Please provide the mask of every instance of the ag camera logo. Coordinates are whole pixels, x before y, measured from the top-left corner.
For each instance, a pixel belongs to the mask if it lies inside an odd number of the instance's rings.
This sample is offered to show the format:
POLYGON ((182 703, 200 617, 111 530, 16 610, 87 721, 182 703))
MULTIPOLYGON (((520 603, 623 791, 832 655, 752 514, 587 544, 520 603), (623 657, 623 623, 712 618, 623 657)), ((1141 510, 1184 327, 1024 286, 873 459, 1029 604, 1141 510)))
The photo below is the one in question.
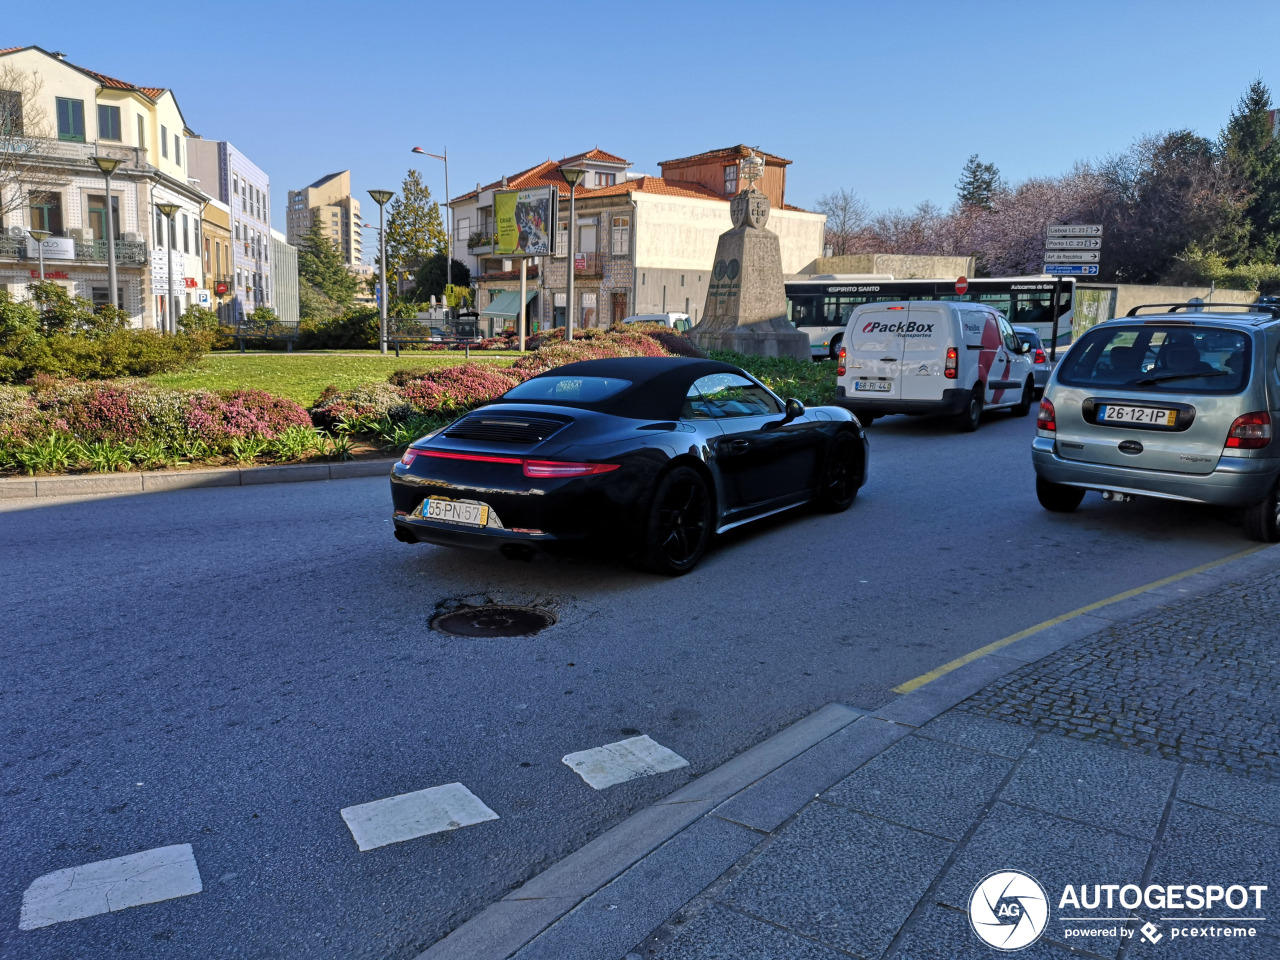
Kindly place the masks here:
POLYGON ((975 887, 970 898, 968 908, 971 927, 978 938, 995 949, 1009 952, 1023 949, 1038 940, 1046 928, 1049 918, 1049 908, 1047 896, 1038 881, 1027 874, 1012 869, 990 874, 975 887))

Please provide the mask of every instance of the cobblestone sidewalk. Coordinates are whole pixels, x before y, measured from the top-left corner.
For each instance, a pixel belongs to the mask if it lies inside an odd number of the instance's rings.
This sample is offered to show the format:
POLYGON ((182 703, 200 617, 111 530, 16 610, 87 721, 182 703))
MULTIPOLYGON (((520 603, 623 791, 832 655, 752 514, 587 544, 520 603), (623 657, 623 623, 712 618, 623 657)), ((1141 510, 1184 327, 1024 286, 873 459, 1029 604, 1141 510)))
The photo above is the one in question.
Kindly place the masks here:
POLYGON ((628 960, 849 960, 986 960, 1007 954, 1030 960, 1065 957, 1277 960, 1280 948, 1280 573, 1234 580, 1208 594, 1182 599, 1093 635, 1008 675, 898 741, 803 808, 671 920, 637 945, 628 960), (974 887, 995 871, 1025 871, 1046 890, 1050 915, 1038 940, 1013 955, 985 945, 971 927, 969 906, 974 887), (1260 908, 1193 911, 1149 906, 1077 909, 1059 902, 1067 885, 1267 885, 1260 908))

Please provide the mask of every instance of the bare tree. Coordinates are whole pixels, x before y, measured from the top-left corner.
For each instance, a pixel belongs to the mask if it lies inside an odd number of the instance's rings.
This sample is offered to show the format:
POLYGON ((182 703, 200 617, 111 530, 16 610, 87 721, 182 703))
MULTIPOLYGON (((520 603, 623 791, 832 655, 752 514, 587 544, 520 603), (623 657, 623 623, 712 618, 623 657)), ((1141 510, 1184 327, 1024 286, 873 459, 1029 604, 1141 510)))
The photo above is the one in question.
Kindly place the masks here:
POLYGON ((29 192, 46 190, 61 180, 48 169, 46 155, 52 139, 47 115, 40 102, 41 80, 37 73, 24 71, 11 63, 0 63, 0 219, 6 220, 27 203, 29 192))
POLYGON ((866 226, 869 212, 868 204, 851 191, 843 188, 818 198, 817 210, 827 216, 825 243, 830 247, 833 256, 847 255, 856 252, 853 248, 854 237, 866 226))

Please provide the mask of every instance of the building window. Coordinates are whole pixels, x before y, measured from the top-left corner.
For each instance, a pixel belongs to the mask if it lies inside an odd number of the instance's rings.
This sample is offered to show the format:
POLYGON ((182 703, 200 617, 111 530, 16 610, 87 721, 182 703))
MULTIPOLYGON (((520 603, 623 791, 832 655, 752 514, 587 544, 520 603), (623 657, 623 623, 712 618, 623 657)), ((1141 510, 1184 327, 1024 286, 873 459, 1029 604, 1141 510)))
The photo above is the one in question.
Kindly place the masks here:
POLYGON ((736 194, 738 187, 738 166, 736 163, 724 166, 723 170, 724 178, 724 191, 725 195, 729 195, 736 194))
POLYGON ((160 135, 162 155, 164 158, 168 158, 169 154, 168 141, 168 136, 167 127, 161 124, 160 131, 160 135))
POLYGON ((155 243, 156 247, 163 247, 164 243, 164 220, 162 215, 158 209, 155 212, 156 221, 155 226, 155 243))
POLYGON ((568 221, 560 221, 557 228, 556 245, 555 251, 558 256, 567 256, 568 250, 568 221))
POLYGON ((596 321, 597 295, 595 292, 584 292, 581 296, 581 323, 584 328, 594 326, 596 321))
POLYGON ((239 181, 237 176, 233 176, 233 194, 239 194, 240 190, 239 181))
POLYGON ((183 222, 183 253, 190 253, 190 224, 188 215, 184 213, 182 218, 183 222))
POLYGON ((181 138, 179 134, 174 134, 174 157, 175 161, 178 165, 182 165, 181 138))
MULTIPOLYGON (((105 195, 97 194, 89 194, 87 198, 88 204, 88 220, 95 239, 103 239, 107 236, 106 225, 105 195)), ((113 195, 111 199, 112 207, 112 222, 114 238, 119 240, 120 234, 120 228, 119 197, 113 195)))
POLYGON ((612 253, 616 256, 625 256, 629 250, 629 217, 613 217, 612 222, 612 253))
POLYGON ((145 149, 146 145, 145 130, 145 116, 140 113, 137 117, 137 144, 140 149, 145 149))
POLYGON ((30 212, 30 221, 32 229, 48 230, 54 236, 63 236, 63 225, 61 203, 61 194, 56 192, 31 192, 29 196, 30 212))
POLYGON ((98 137, 105 140, 122 141, 121 118, 120 107, 98 104, 98 137))
POLYGON ((0 90, 0 136, 21 136, 24 132, 22 96, 21 91, 7 90, 0 90))
POLYGON ((681 274, 683 275, 680 275, 680 286, 684 287, 685 283, 685 275, 681 274))
POLYGON ((595 172, 595 187, 608 186, 616 185, 616 173, 609 173, 595 172))
POLYGON ((461 218, 455 222, 455 240, 465 240, 469 239, 469 230, 470 218, 461 218))
POLYGON ((205 273, 211 272, 211 255, 210 242, 206 236, 203 246, 203 269, 205 273))
POLYGON ((85 142, 84 105, 82 100, 64 98, 58 97, 56 101, 57 122, 58 136, 59 140, 85 142))

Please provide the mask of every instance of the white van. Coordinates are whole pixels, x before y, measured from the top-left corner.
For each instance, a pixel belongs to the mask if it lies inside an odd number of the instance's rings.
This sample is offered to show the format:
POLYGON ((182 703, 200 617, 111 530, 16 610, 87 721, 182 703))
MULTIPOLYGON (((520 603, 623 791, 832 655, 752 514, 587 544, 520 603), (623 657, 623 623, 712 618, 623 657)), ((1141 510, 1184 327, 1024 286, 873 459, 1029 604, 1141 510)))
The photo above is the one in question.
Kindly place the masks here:
POLYGON ((959 301, 907 301, 863 304, 850 314, 837 362, 837 403, 854 412, 863 425, 884 414, 951 415, 962 430, 976 430, 984 409, 1007 408, 1016 416, 1028 415, 1034 400, 1034 365, 1027 345, 1021 342, 1004 316, 985 304, 959 301))
POLYGON ((626 318, 621 322, 625 324, 636 323, 659 323, 674 329, 679 332, 686 332, 693 326, 691 319, 688 314, 677 312, 670 312, 657 314, 635 315, 626 318))

